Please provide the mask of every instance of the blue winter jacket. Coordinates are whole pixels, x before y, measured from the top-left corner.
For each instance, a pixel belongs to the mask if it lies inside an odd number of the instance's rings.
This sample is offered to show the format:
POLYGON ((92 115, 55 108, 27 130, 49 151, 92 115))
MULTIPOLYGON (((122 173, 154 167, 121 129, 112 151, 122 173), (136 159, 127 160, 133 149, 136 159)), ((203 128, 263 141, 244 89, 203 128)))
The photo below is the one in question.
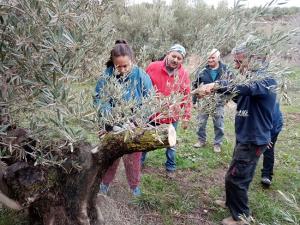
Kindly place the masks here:
POLYGON ((230 92, 238 94, 233 100, 237 103, 237 109, 235 119, 235 130, 237 142, 244 144, 251 144, 262 145, 270 143, 271 139, 271 131, 273 127, 273 115, 274 109, 276 102, 276 97, 275 88, 277 84, 275 80, 271 76, 267 76, 265 73, 259 72, 261 73, 256 75, 261 77, 261 79, 252 82, 248 84, 241 85, 237 85, 233 87, 228 86, 228 81, 223 81, 221 80, 216 82, 222 87, 218 90, 221 92, 230 92))
MULTIPOLYGON (((128 101, 134 99, 139 107, 142 103, 142 99, 150 94, 151 89, 153 88, 152 83, 149 76, 145 71, 138 67, 134 66, 131 72, 126 76, 125 80, 119 79, 119 82, 126 84, 126 90, 123 96, 123 100, 128 101)), ((101 93, 103 88, 106 84, 109 78, 113 76, 114 68, 111 66, 105 70, 104 74, 104 78, 100 79, 97 83, 95 90, 96 94, 95 93, 94 103, 99 109, 100 115, 107 115, 115 105, 113 98, 112 98, 107 102, 103 102, 101 99, 101 93)))
POLYGON ((273 138, 276 134, 277 136, 282 129, 283 125, 283 116, 278 102, 276 102, 275 106, 272 117, 273 115, 272 121, 273 127, 271 131, 271 138, 273 138))

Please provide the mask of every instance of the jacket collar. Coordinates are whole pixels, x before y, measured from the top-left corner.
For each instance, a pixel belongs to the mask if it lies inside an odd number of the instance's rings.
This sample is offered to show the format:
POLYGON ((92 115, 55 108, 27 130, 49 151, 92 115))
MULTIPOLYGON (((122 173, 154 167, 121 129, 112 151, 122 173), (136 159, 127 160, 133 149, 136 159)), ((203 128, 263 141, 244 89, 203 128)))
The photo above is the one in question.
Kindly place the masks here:
MULTIPOLYGON (((224 64, 219 61, 219 67, 217 68, 218 74, 215 80, 216 80, 222 75, 226 68, 224 64)), ((209 72, 211 69, 208 64, 207 66, 206 64, 204 72, 205 73, 209 75, 210 75, 209 72)))

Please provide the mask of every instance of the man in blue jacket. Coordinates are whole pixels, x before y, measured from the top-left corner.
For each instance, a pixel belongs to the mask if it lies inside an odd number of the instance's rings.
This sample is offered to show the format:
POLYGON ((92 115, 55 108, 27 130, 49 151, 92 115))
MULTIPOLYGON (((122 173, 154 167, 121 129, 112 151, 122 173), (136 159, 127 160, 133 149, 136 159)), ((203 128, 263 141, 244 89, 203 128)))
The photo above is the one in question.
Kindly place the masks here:
POLYGON ((236 102, 237 106, 235 121, 236 144, 234 150, 233 157, 225 178, 226 200, 226 206, 230 209, 231 217, 225 218, 222 222, 223 225, 243 225, 249 223, 242 220, 243 216, 247 218, 250 217, 250 210, 248 204, 248 192, 249 186, 253 178, 258 160, 261 154, 266 150, 268 145, 271 141, 272 117, 276 101, 276 94, 275 92, 276 82, 266 70, 266 54, 262 53, 261 42, 255 40, 249 41, 233 49, 232 53, 234 57, 235 67, 242 74, 247 77, 243 84, 233 84, 227 81, 221 80, 210 84, 204 85, 201 89, 202 93, 210 93, 214 91, 225 93, 235 93, 234 101, 236 102))
MULTIPOLYGON (((220 53, 217 49, 213 49, 212 51, 208 53, 208 59, 207 64, 204 69, 199 70, 196 75, 196 79, 193 83, 193 90, 197 89, 201 84, 208 84, 216 81, 222 79, 227 79, 231 78, 230 74, 226 65, 220 62, 220 53)), ((224 134, 224 109, 225 99, 218 95, 217 100, 216 106, 211 115, 213 120, 215 136, 214 141, 214 146, 213 148, 214 152, 221 152, 221 146, 224 134)), ((199 122, 199 126, 197 134, 198 136, 198 142, 192 146, 196 148, 200 148, 205 146, 206 142, 206 127, 208 118, 211 113, 203 111, 199 113, 198 118, 199 122)), ((194 105, 197 101, 197 99, 193 98, 194 105)))

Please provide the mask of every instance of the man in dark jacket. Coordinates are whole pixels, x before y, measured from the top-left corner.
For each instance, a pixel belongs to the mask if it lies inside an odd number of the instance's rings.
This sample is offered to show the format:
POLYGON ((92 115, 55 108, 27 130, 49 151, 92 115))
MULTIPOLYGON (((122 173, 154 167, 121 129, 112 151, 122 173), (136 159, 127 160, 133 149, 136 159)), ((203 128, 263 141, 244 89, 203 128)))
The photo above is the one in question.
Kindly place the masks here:
MULTIPOLYGON (((225 100, 218 96, 217 97, 217 102, 213 111, 214 112, 200 112, 198 116, 199 126, 197 134, 198 136, 198 142, 193 146, 196 148, 200 148, 206 145, 206 127, 208 118, 211 113, 212 118, 213 120, 215 136, 214 141, 214 152, 221 152, 221 146, 224 134, 224 108, 225 100)), ((203 69, 201 69, 197 72, 196 79, 193 83, 193 90, 197 89, 201 84, 209 84, 221 79, 228 79, 231 77, 229 72, 227 66, 220 61, 220 53, 217 49, 213 49, 208 55, 208 59, 206 67, 203 69)), ((194 105, 198 99, 193 98, 194 105)))
POLYGON ((268 145, 271 141, 272 117, 276 101, 276 95, 275 91, 276 83, 275 79, 266 71, 266 55, 262 53, 261 42, 254 40, 250 40, 233 49, 232 53, 234 57, 235 67, 242 74, 247 77, 242 84, 230 84, 230 82, 222 80, 209 84, 203 86, 200 91, 208 94, 214 91, 225 93, 235 93, 236 97, 234 99, 237 105, 237 109, 235 119, 236 144, 234 150, 233 157, 225 178, 226 200, 226 206, 230 209, 231 217, 225 218, 222 222, 223 225, 243 225, 249 223, 242 220, 243 216, 247 218, 250 217, 250 210, 248 204, 248 192, 249 186, 253 178, 258 160, 261 154, 266 150, 268 145))

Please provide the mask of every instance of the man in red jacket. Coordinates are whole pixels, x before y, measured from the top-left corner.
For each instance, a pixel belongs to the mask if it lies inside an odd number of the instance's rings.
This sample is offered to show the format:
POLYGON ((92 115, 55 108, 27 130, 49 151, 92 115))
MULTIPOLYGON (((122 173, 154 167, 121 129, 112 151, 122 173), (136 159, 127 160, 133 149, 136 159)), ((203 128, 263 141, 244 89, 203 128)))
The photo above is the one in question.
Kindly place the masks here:
MULTIPOLYGON (((156 113, 152 120, 157 124, 173 124, 176 130, 178 123, 179 119, 182 119, 182 128, 187 129, 192 107, 191 100, 189 96, 190 92, 190 81, 188 72, 184 69, 182 63, 183 63, 186 52, 184 47, 178 44, 175 44, 170 48, 165 57, 162 61, 156 61, 151 63, 146 69, 146 71, 149 75, 152 81, 154 87, 158 96, 162 98, 167 98, 171 99, 172 95, 177 96, 182 95, 181 99, 175 99, 178 101, 173 104, 169 102, 168 104, 169 108, 167 113, 156 113), (183 115, 179 112, 183 109, 183 115)), ((176 151, 175 147, 170 147, 166 149, 166 154, 167 160, 165 164, 167 173, 169 177, 173 177, 176 169, 176 163, 175 161, 176 151)), ((146 156, 145 152, 142 157, 142 164, 144 161, 146 156)))

